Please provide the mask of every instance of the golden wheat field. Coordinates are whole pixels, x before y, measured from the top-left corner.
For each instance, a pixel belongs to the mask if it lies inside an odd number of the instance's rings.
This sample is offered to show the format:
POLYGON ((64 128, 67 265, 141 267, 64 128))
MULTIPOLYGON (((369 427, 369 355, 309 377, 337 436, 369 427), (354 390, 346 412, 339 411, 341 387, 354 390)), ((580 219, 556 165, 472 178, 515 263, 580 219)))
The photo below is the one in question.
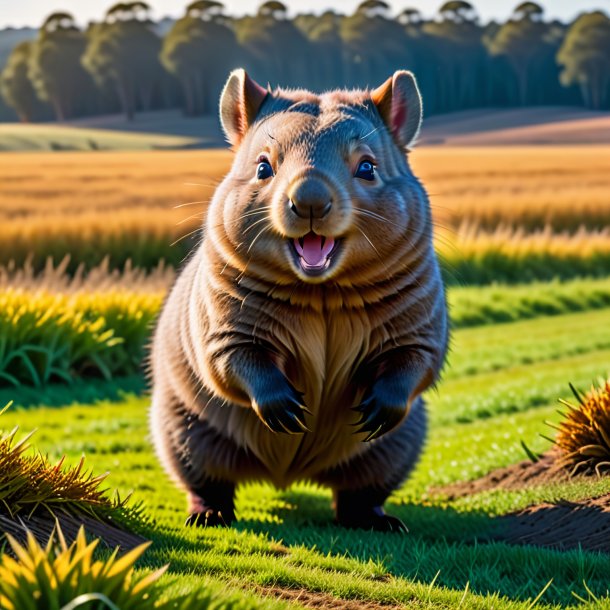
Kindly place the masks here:
MULTIPOLYGON (((175 265, 182 260, 195 239, 207 202, 232 161, 230 150, 191 151, 100 152, 0 154, 0 264, 13 260, 20 265, 34 254, 36 267, 40 269, 49 255, 58 263, 67 254, 91 267, 100 263, 103 254, 109 254, 111 267, 131 259, 135 264, 152 269, 161 258, 175 265)), ((610 146, 423 147, 411 153, 411 163, 430 193, 437 230, 438 249, 453 265, 463 257, 475 260, 480 254, 509 257, 551 252, 564 255, 565 260, 600 255, 605 262, 610 254, 610 238, 604 227, 610 226, 610 146)))
MULTIPOLYGON (((88 226, 95 217, 110 230, 104 220, 111 218, 118 223, 176 224, 203 208, 218 182, 230 166, 232 154, 224 150, 200 150, 196 151, 172 151, 65 153, 51 155, 47 153, 0 154, 0 216, 3 232, 16 222, 22 230, 26 216, 29 226, 39 220, 49 229, 54 222, 81 221, 88 226), (193 206, 175 207, 193 201, 202 202, 193 206)), ((556 229, 573 229, 581 225, 599 227, 610 223, 610 146, 522 147, 428 147, 411 152, 412 167, 427 187, 438 216, 457 226, 465 222, 490 228, 502 223, 538 229, 550 224, 556 229)))

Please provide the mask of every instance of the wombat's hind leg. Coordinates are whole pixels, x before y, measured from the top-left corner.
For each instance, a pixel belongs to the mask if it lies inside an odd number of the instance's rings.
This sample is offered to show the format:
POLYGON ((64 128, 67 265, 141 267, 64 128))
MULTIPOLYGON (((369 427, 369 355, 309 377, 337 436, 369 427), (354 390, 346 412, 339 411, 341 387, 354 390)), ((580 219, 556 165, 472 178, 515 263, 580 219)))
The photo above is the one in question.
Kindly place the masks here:
POLYGON ((417 462, 423 446, 426 429, 426 413, 423 400, 419 397, 414 403, 408 416, 397 428, 367 445, 367 449, 347 462, 321 473, 315 478, 318 483, 329 486, 333 489, 335 513, 337 523, 348 528, 358 528, 381 531, 392 531, 407 532, 407 528, 398 518, 385 514, 382 506, 392 492, 400 487, 417 462))
POLYGON ((334 503, 337 523, 342 526, 353 529, 366 529, 378 531, 397 532, 408 532, 407 528, 399 518, 386 514, 383 509, 383 504, 391 492, 385 492, 372 488, 354 491, 340 490, 334 492, 334 503))
POLYGON ((189 515, 184 525, 191 526, 207 527, 214 526, 223 526, 228 527, 235 520, 234 503, 235 484, 228 481, 222 481, 209 479, 196 489, 188 492, 187 498, 189 515))

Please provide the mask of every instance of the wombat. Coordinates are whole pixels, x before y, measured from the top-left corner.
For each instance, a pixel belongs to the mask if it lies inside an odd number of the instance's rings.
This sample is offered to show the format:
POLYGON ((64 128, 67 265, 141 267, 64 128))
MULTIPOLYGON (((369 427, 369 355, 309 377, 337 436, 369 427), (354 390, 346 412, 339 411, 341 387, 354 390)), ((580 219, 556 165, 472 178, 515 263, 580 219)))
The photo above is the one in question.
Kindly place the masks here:
POLYGON ((337 90, 318 95, 305 90, 265 90, 240 69, 232 72, 221 95, 220 113, 223 130, 236 151, 232 168, 215 192, 204 223, 202 241, 181 272, 165 304, 157 325, 151 355, 152 393, 151 428, 158 455, 166 470, 188 494, 189 525, 228 525, 235 519, 234 494, 238 482, 263 479, 283 488, 300 479, 331 487, 337 523, 347 527, 390 531, 405 529, 400 520, 385 513, 382 506, 390 493, 402 484, 419 457, 427 427, 422 392, 437 381, 447 350, 448 330, 444 290, 433 246, 433 227, 427 193, 411 172, 406 153, 418 135, 422 113, 421 99, 413 74, 400 70, 375 90, 337 90))

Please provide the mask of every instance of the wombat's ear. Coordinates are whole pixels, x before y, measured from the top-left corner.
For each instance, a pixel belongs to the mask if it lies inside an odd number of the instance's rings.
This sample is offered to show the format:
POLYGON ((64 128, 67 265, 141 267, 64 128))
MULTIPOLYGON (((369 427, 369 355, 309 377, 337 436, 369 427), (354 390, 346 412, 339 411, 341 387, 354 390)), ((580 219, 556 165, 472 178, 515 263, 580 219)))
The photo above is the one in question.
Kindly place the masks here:
POLYGON ((418 135, 422 120, 422 100, 414 76, 411 72, 402 70, 396 72, 380 86, 371 92, 371 97, 380 115, 397 142, 402 147, 407 148, 413 144, 418 135))
POLYGON ((242 68, 232 71, 222 92, 220 100, 220 117, 222 126, 228 140, 232 145, 237 146, 241 141, 245 133, 254 120, 265 98, 268 94, 267 90, 250 78, 242 68))

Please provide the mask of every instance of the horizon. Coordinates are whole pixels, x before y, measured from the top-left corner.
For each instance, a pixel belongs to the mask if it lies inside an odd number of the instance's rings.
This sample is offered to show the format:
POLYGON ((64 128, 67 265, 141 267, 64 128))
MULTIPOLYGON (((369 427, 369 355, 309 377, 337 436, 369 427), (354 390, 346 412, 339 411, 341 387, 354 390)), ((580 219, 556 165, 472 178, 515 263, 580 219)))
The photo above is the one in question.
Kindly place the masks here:
MULTIPOLYGON (((48 9, 48 3, 40 0, 23 0, 18 3, 1 0, 0 5, 2 9, 0 19, 0 28, 38 28, 48 14, 54 11, 65 11, 71 13, 81 27, 102 18, 107 7, 101 9, 98 0, 59 0, 53 9, 48 9)), ((540 3, 545 10, 545 19, 550 20, 558 19, 563 22, 571 22, 578 14, 595 10, 610 11, 610 0, 599 0, 592 2, 585 0, 557 0, 553 2, 540 3)), ((486 23, 493 20, 502 21, 508 19, 519 0, 481 0, 472 2, 479 15, 481 22, 486 23)), ((326 0, 309 0, 307 12, 297 10, 299 3, 294 0, 285 0, 291 16, 305 12, 318 14, 330 9, 350 15, 361 0, 351 0, 340 2, 330 2, 326 0)), ((168 17, 174 19, 182 16, 188 1, 177 3, 173 0, 149 0, 154 20, 158 21, 168 17)), ((423 0, 387 0, 392 8, 392 14, 396 14, 408 6, 419 9, 426 18, 431 18, 436 14, 442 0, 431 10, 430 3, 423 0)), ((229 15, 238 16, 255 13, 262 0, 225 0, 226 11, 229 15)), ((109 0, 108 7, 113 3, 109 0)))

